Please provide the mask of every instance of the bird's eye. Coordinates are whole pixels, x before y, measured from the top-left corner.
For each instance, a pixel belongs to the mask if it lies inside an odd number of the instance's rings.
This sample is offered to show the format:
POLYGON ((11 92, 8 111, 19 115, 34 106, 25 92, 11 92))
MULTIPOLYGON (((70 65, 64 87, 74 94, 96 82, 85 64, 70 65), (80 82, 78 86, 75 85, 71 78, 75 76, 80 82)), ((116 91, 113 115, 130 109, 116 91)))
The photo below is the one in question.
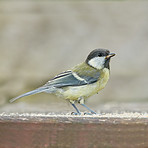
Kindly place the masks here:
POLYGON ((100 52, 98 55, 99 57, 103 56, 100 52))

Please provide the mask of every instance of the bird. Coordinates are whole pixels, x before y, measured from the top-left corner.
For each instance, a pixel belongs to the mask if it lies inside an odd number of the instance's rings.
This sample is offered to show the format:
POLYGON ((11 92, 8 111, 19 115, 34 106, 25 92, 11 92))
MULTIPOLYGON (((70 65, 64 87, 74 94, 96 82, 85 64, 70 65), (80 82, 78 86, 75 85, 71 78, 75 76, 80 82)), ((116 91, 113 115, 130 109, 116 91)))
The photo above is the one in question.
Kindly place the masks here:
POLYGON ((23 97, 39 93, 45 92, 50 94, 54 94, 59 97, 63 98, 69 101, 76 111, 77 112, 72 112, 73 115, 80 115, 82 114, 78 108, 76 107, 75 103, 78 103, 84 107, 89 111, 88 114, 96 114, 96 112, 89 108, 85 103, 85 99, 86 99, 95 94, 96 94, 105 87, 109 79, 110 73, 110 60, 114 55, 115 57, 115 53, 109 53, 111 52, 107 49, 98 48, 90 52, 85 61, 75 66, 70 70, 65 71, 60 73, 51 79, 46 83, 42 86, 36 89, 23 94, 11 99, 10 102, 11 103, 23 97))

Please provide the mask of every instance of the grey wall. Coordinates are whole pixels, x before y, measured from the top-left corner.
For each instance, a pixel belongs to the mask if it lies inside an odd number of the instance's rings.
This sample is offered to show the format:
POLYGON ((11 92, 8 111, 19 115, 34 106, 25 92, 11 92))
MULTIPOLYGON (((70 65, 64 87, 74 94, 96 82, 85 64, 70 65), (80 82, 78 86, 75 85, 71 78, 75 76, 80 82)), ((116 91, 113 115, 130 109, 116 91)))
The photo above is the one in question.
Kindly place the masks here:
MULTIPOLYGON (((10 98, 40 86, 56 74, 84 61, 90 51, 99 47, 109 49, 117 54, 111 61, 111 76, 106 88, 97 95, 94 96, 86 102, 93 106, 101 102, 112 101, 119 101, 123 102, 128 101, 148 101, 148 67, 147 69, 148 60, 148 2, 116 1, 107 2, 87 1, 88 2, 79 1, 75 2, 61 1, 52 2, 52 1, 24 1, 0 1, 0 104, 4 107, 10 98)), ((40 104, 39 106, 57 102, 59 104, 66 102, 49 95, 43 94, 22 99, 19 103, 22 109, 24 104, 31 104, 31 107, 40 104)), ((8 104, 9 107, 14 106, 8 104)))

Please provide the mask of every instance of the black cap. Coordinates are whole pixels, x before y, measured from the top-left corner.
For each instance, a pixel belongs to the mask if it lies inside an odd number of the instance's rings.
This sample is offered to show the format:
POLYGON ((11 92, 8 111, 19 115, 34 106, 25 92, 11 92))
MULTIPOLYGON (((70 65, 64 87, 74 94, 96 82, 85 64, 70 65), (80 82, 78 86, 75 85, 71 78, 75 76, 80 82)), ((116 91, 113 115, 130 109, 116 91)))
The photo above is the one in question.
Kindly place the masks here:
POLYGON ((106 49, 96 49, 91 52, 90 53, 87 58, 86 61, 87 64, 92 58, 96 57, 100 56, 98 57, 108 56, 110 53, 110 51, 106 49))

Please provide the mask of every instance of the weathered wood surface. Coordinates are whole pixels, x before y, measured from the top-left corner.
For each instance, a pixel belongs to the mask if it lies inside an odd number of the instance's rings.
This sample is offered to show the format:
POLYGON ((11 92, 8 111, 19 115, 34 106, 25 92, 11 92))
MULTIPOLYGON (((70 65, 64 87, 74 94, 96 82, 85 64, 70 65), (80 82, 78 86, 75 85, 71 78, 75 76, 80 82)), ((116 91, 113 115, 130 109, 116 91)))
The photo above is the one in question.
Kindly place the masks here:
POLYGON ((128 113, 126 116, 122 114, 118 114, 114 116, 103 116, 99 115, 87 116, 82 115, 82 116, 61 115, 47 114, 28 114, 30 113, 24 114, 8 114, 2 113, 4 114, 0 114, 0 148, 48 148, 53 147, 58 148, 56 147, 65 148, 114 148, 118 147, 122 148, 144 148, 148 147, 148 118, 147 114, 141 114, 133 113, 130 117, 128 113))

